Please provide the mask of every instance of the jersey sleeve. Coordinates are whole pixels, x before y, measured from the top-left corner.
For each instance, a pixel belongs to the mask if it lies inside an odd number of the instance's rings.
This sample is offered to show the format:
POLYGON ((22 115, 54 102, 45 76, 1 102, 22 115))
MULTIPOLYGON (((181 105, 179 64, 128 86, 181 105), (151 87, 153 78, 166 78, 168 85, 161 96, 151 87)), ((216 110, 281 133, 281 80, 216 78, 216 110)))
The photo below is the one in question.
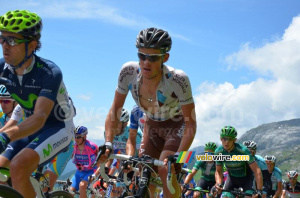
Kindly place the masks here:
POLYGON ((194 169, 198 171, 204 162, 202 161, 198 161, 194 164, 193 169, 194 169))
POLYGON ((134 62, 128 62, 124 64, 121 69, 118 80, 118 85, 116 90, 120 93, 123 94, 127 94, 129 92, 131 84, 130 79, 132 79, 137 71, 136 67, 133 66, 134 62))
POLYGON ((12 114, 11 119, 16 121, 18 122, 24 117, 24 113, 20 105, 18 104, 14 109, 12 114))
POLYGON ((141 111, 140 110, 138 106, 134 106, 134 107, 131 112, 130 117, 130 126, 128 126, 132 129, 138 129, 139 125, 139 118, 143 116, 143 112, 141 111))
MULTIPOLYGON (((50 69, 45 67, 45 69, 43 70, 50 70, 45 73, 47 73, 43 79, 43 83, 41 92, 40 92, 39 96, 43 96, 55 102, 57 97, 57 94, 59 90, 59 88, 62 82, 62 74, 60 69, 55 65, 54 65, 51 70, 50 69)), ((62 90, 60 91, 64 91, 66 90, 62 90)))
POLYGON ((172 79, 173 84, 175 93, 179 100, 180 105, 185 105, 190 104, 194 102, 192 94, 192 91, 190 81, 188 77, 184 71, 180 70, 175 70, 173 74, 172 79))

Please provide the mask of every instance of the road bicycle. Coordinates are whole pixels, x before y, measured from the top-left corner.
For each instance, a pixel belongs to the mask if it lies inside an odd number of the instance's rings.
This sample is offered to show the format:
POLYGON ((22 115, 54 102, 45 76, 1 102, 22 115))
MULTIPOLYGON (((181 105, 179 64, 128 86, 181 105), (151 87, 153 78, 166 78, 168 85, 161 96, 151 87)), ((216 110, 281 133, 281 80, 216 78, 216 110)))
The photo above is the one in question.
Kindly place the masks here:
MULTIPOLYGON (((109 158, 110 159, 114 159, 125 160, 136 164, 135 167, 136 168, 140 166, 142 168, 138 170, 141 172, 136 192, 137 193, 131 197, 146 197, 150 196, 149 194, 148 187, 150 183, 151 177, 157 178, 151 180, 156 182, 154 183, 159 183, 159 185, 162 185, 162 182, 159 182, 158 175, 152 168, 152 166, 164 166, 164 162, 150 157, 150 156, 145 155, 141 157, 137 157, 121 154, 111 154, 109 158), (153 177, 151 173, 155 173, 153 177)), ((167 186, 172 195, 173 194, 175 193, 175 189, 172 185, 172 180, 173 174, 171 174, 171 164, 175 161, 174 157, 168 157, 168 165, 167 182, 167 186)), ((100 174, 105 181, 109 183, 110 179, 109 177, 105 172, 105 163, 102 163, 99 170, 100 174)), ((98 160, 103 153, 104 153, 106 148, 105 145, 99 147, 99 151, 96 162, 95 161, 94 166, 98 160)), ((126 178, 124 182, 124 183, 128 182, 126 178)))

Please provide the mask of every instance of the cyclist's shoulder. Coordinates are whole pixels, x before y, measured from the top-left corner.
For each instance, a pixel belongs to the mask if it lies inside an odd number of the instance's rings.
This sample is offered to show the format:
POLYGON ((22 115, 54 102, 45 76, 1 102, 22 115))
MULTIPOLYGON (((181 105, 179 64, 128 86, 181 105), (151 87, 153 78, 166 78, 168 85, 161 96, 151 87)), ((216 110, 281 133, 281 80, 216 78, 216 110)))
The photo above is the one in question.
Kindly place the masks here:
POLYGON ((185 81, 189 78, 188 77, 186 73, 182 70, 173 68, 173 67, 166 65, 164 65, 163 69, 164 77, 166 80, 170 80, 174 82, 177 82, 178 80, 185 81))
POLYGON ((280 176, 282 172, 281 169, 276 166, 275 165, 273 172, 275 174, 280 174, 280 176))
POLYGON ((0 58, 0 67, 4 67, 5 63, 5 59, 4 58, 0 58))
POLYGON ((98 149, 97 148, 97 144, 89 140, 86 140, 85 145, 86 146, 91 149, 94 150, 98 149))
POLYGON ((51 75, 57 75, 62 73, 60 68, 52 61, 38 56, 36 54, 35 57, 35 64, 38 69, 37 71, 45 72, 46 74, 51 75))
POLYGON ((254 155, 255 159, 258 161, 260 161, 265 162, 264 158, 260 155, 256 155, 258 154, 254 155))
POLYGON ((135 71, 139 70, 139 63, 135 61, 129 61, 125 63, 122 65, 122 66, 121 70, 124 71, 124 70, 129 72, 130 71, 135 71))
POLYGON ((238 143, 235 143, 235 150, 240 153, 243 154, 247 155, 251 155, 252 156, 250 152, 247 147, 242 144, 238 143))

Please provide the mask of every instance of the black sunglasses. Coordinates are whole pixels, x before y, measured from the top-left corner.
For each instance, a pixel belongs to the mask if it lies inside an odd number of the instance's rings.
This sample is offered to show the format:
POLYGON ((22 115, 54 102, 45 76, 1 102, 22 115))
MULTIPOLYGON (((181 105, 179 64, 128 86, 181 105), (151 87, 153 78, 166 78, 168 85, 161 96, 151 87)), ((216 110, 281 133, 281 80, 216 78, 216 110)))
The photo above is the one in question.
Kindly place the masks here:
POLYGON ((138 52, 138 58, 143 61, 145 61, 147 59, 151 62, 155 62, 159 60, 160 58, 161 57, 165 55, 166 54, 145 54, 141 52, 138 52))

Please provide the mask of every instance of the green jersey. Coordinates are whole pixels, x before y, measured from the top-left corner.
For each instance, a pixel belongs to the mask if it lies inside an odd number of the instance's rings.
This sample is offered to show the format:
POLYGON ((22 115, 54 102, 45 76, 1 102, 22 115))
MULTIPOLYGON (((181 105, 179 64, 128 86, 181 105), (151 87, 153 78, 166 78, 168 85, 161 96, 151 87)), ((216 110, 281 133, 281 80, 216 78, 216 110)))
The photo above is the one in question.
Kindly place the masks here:
POLYGON ((206 181, 215 181, 215 175, 216 167, 215 163, 208 163, 204 161, 198 161, 194 164, 193 169, 197 170, 201 169, 201 178, 202 178, 206 181))
POLYGON ((249 161, 216 161, 216 165, 218 166, 222 166, 223 164, 224 163, 227 169, 229 175, 235 177, 244 177, 252 173, 250 168, 249 165, 255 162, 255 158, 253 157, 248 149, 248 148, 243 145, 236 143, 235 142, 235 147, 230 153, 225 150, 223 146, 219 146, 215 151, 215 155, 230 155, 231 157, 235 155, 245 155, 249 156, 249 161))

